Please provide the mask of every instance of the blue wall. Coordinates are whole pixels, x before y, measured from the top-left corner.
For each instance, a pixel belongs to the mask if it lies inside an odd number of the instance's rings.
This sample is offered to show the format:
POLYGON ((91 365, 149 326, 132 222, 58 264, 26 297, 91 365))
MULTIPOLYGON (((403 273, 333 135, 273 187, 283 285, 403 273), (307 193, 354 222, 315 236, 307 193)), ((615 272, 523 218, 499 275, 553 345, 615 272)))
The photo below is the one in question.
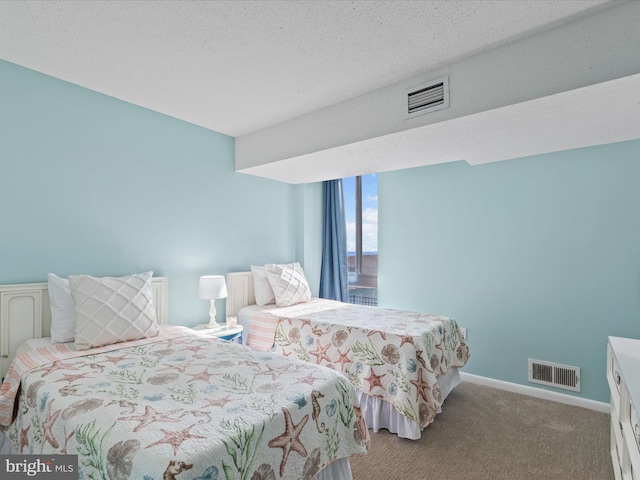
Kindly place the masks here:
MULTIPOLYGON (((0 275, 0 283, 45 282, 47 273, 67 274, 120 275, 152 269, 156 275, 169 277, 169 322, 186 325, 208 321, 208 301, 197 299, 198 276, 248 269, 250 263, 283 262, 295 259, 297 234, 295 203, 298 187, 234 172, 234 139, 2 61, 0 65, 0 275)), ((223 319, 224 301, 217 301, 218 319, 223 319)))
POLYGON ((381 306, 420 310, 451 316, 467 327, 472 356, 465 371, 478 375, 537 387, 527 382, 527 358, 531 358, 581 366, 582 396, 607 403, 609 399, 605 377, 607 336, 640 336, 640 140, 475 166, 460 162, 379 174, 380 261, 379 293, 381 306))

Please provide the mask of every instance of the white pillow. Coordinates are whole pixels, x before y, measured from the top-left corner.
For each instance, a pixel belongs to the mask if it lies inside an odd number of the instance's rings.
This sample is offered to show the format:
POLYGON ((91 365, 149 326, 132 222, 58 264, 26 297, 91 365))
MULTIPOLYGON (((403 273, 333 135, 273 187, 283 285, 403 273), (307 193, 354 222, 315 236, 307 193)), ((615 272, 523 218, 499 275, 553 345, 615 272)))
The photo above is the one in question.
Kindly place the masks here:
POLYGON ((76 324, 75 347, 79 350, 121 342, 156 336, 159 332, 153 301, 151 282, 153 271, 121 277, 106 277, 98 278, 85 275, 69 275, 69 284, 75 307, 76 324))
POLYGON ((261 306, 275 303, 275 297, 274 292, 269 282, 267 275, 267 269, 263 266, 256 266, 252 265, 251 270, 253 277, 254 289, 254 293, 257 305, 261 306))
POLYGON ((280 307, 290 306, 295 304, 307 302, 311 299, 311 295, 309 286, 303 270, 299 262, 285 264, 269 264, 265 265, 269 282, 273 290, 275 297, 276 305, 280 307))
POLYGON ((59 277, 52 273, 48 273, 48 289, 50 302, 51 316, 51 343, 64 343, 74 341, 75 335, 76 322, 74 304, 71 294, 68 280, 59 277))

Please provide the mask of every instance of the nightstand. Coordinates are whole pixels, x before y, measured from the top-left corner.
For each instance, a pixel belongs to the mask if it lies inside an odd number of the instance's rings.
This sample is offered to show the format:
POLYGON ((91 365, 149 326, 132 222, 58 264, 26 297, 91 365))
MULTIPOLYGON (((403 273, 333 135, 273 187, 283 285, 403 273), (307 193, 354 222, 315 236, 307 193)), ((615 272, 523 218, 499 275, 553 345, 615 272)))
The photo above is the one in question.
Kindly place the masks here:
POLYGON ((194 327, 194 331, 195 330, 209 336, 216 337, 226 341, 242 344, 242 335, 243 329, 242 325, 238 325, 235 327, 229 327, 223 326, 216 328, 202 328, 194 327))

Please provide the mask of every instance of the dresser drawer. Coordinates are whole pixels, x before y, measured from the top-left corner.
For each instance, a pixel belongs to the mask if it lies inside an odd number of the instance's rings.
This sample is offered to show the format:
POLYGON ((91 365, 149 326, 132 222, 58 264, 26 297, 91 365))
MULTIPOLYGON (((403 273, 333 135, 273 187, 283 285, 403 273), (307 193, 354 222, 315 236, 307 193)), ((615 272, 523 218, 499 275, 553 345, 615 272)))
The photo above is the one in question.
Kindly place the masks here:
POLYGON ((619 446, 622 445, 622 439, 621 434, 618 423, 615 419, 611 418, 611 453, 614 460, 619 464, 621 464, 622 457, 621 453, 619 446))
POLYGON ((611 345, 608 346, 607 363, 607 369, 606 376, 610 391, 611 399, 611 415, 618 419, 621 413, 621 396, 623 380, 618 363, 613 352, 611 345))
POLYGON ((613 384, 615 387, 619 396, 621 391, 622 378, 618 364, 614 356, 611 356, 611 369, 610 373, 613 384))

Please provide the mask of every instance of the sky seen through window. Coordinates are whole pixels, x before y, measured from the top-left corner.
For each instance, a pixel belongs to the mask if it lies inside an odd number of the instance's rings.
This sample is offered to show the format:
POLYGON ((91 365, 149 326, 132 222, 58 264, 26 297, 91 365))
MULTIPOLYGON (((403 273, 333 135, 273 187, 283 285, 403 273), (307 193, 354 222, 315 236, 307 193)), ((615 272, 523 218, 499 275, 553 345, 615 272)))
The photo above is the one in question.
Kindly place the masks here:
MULTIPOLYGON (((362 220, 362 247, 363 253, 378 253, 378 189, 377 185, 378 175, 379 174, 375 173, 362 176, 362 203, 363 207, 362 220)), ((347 251, 353 254, 356 250, 356 200, 355 196, 356 190, 356 184, 355 177, 343 178, 343 183, 347 236, 347 251)))

